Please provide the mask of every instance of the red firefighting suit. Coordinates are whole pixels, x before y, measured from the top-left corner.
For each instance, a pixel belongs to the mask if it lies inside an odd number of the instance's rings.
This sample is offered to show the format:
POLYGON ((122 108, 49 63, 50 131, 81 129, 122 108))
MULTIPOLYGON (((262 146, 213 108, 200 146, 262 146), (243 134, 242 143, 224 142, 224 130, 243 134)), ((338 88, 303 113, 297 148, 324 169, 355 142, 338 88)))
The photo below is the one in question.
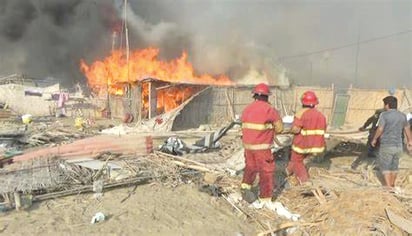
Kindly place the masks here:
POLYGON ((245 151, 245 169, 241 189, 250 189, 258 173, 259 175, 260 198, 263 199, 271 198, 274 186, 273 174, 275 169, 275 164, 270 149, 273 144, 274 136, 276 132, 281 132, 283 128, 281 119, 278 112, 267 102, 256 100, 245 108, 241 116, 242 126, 242 140, 245 151))
POLYGON ((309 179, 309 175, 304 165, 303 161, 308 155, 312 154, 316 154, 324 152, 325 148, 325 141, 324 136, 326 129, 327 125, 325 116, 315 108, 304 108, 297 113, 296 113, 292 127, 296 127, 300 128, 300 133, 295 135, 293 141, 292 145, 291 158, 289 163, 287 167, 287 171, 291 174, 295 174, 298 179, 301 183, 306 181, 309 179))

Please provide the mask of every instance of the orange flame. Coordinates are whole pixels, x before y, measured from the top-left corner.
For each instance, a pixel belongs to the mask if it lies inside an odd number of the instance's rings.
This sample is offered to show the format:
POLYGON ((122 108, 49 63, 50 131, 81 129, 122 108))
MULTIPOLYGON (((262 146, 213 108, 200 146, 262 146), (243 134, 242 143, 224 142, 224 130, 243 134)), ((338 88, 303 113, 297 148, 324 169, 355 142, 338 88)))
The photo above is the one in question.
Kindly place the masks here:
MULTIPOLYGON (((110 94, 123 95, 123 88, 122 83, 130 83, 149 78, 154 78, 163 81, 175 83, 179 83, 205 85, 229 85, 233 84, 229 78, 223 75, 216 77, 206 74, 196 76, 193 67, 187 60, 187 53, 182 53, 181 57, 168 62, 158 60, 159 49, 153 48, 146 48, 148 49, 137 50, 130 53, 129 58, 129 65, 127 62, 125 52, 121 50, 116 50, 112 51, 111 55, 100 61, 96 61, 89 65, 82 59, 80 62, 80 68, 87 78, 89 85, 94 92, 108 91, 110 94)), ((162 90, 158 91, 158 109, 168 111, 176 107, 191 96, 196 91, 190 88, 180 89, 176 89, 162 90)))
POLYGON ((228 77, 224 76, 214 77, 207 74, 196 76, 192 65, 187 60, 187 54, 184 52, 180 58, 168 62, 164 62, 157 59, 159 53, 159 49, 153 48, 142 49, 130 53, 129 60, 129 66, 127 65, 126 56, 124 51, 118 50, 113 51, 110 56, 101 61, 97 61, 88 66, 83 59, 80 64, 82 72, 86 75, 88 82, 92 89, 98 91, 107 86, 116 90, 116 84, 122 83, 135 82, 147 78, 153 78, 164 81, 170 82, 209 85, 229 85, 233 83, 228 77))

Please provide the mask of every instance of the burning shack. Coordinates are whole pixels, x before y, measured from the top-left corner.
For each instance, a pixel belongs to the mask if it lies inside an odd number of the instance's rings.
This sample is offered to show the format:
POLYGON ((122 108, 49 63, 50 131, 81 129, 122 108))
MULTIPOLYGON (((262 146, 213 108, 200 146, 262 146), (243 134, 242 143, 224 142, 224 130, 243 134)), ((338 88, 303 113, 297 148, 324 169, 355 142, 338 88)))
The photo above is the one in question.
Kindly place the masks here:
POLYGON ((164 81, 154 78, 147 78, 135 82, 115 84, 119 89, 122 88, 122 92, 117 94, 109 94, 107 97, 107 109, 113 117, 122 117, 130 119, 134 118, 138 120, 155 118, 158 115, 168 112, 174 109, 197 93, 208 87, 207 85, 170 82, 164 81))
POLYGON ((214 76, 207 74, 198 75, 191 64, 187 60, 187 54, 183 53, 179 58, 169 61, 162 61, 158 59, 159 50, 154 48, 148 48, 131 52, 126 58, 125 52, 121 50, 114 50, 108 57, 94 62, 89 65, 85 61, 81 61, 81 69, 87 78, 88 84, 92 91, 102 97, 106 97, 106 107, 105 114, 108 114, 119 117, 125 114, 130 114, 141 119, 154 117, 158 114, 172 110, 190 97, 209 85, 229 85, 233 83, 227 76, 214 76))

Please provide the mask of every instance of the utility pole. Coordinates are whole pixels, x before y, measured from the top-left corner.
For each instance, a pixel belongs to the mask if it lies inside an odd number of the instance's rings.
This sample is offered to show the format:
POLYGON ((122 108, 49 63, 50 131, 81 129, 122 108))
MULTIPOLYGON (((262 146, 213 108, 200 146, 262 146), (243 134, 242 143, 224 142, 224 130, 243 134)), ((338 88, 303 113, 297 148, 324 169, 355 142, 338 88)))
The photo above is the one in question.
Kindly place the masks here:
POLYGON ((359 59, 360 43, 360 23, 358 23, 358 28, 357 43, 356 47, 355 64, 355 72, 354 79, 355 81, 353 82, 357 83, 358 79, 358 67, 359 59))
POLYGON ((310 60, 310 81, 312 84, 313 80, 313 62, 311 58, 310 60))
POLYGON ((124 0, 124 19, 125 31, 126 49, 126 53, 127 71, 127 80, 129 83, 129 54, 130 50, 129 45, 128 28, 127 19, 127 8, 128 0, 124 0))
POLYGON ((126 51, 126 56, 127 76, 126 94, 127 104, 127 109, 129 112, 133 109, 131 109, 132 104, 131 99, 132 101, 132 88, 130 78, 129 79, 130 73, 129 68, 130 48, 129 44, 128 25, 128 13, 127 15, 128 0, 124 0, 124 27, 125 31, 126 51))

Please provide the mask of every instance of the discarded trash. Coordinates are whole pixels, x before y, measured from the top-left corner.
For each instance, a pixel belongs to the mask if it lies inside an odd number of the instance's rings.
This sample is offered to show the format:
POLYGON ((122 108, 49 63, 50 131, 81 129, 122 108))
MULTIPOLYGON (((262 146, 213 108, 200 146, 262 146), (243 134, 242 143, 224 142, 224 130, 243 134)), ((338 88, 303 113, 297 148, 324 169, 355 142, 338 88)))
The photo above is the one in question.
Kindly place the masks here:
POLYGON ((28 114, 24 114, 26 115, 22 115, 21 119, 22 118, 23 125, 24 124, 28 124, 32 122, 32 115, 28 114))
POLYGON ((101 132, 102 134, 119 135, 124 135, 132 132, 133 130, 133 128, 130 128, 122 124, 118 126, 117 126, 102 130, 101 132))
POLYGON ((5 158, 9 158, 19 155, 23 154, 23 151, 16 150, 14 149, 9 149, 11 150, 7 150, 3 153, 3 157, 5 158))
POLYGON ((294 214, 290 212, 287 208, 282 205, 282 203, 278 202, 273 202, 272 204, 268 205, 265 206, 271 210, 275 211, 278 215, 286 218, 295 221, 299 220, 300 216, 299 214, 294 214))
POLYGON ((192 145, 188 145, 179 138, 175 136, 169 137, 163 144, 159 146, 159 150, 162 152, 174 155, 181 155, 189 153, 198 153, 207 151, 213 149, 217 149, 221 148, 221 144, 218 141, 231 129, 236 125, 236 122, 231 122, 230 124, 214 132, 207 134, 202 138, 198 140, 192 145))
POLYGON ((91 221, 91 224, 100 223, 98 222, 103 222, 105 219, 105 215, 101 212, 97 212, 99 213, 96 213, 93 217, 91 221))
POLYGON ((79 129, 84 128, 85 122, 83 118, 81 117, 77 117, 75 120, 75 124, 74 126, 79 129))
POLYGON ((165 142, 165 143, 159 146, 159 150, 162 152, 174 155, 182 155, 190 152, 190 150, 187 146, 182 140, 175 136, 171 136, 173 137, 169 137, 165 142))
POLYGON ((300 217, 300 215, 291 213, 287 208, 282 205, 282 203, 278 202, 265 202, 257 200, 250 205, 250 207, 257 209, 261 209, 264 207, 277 213, 279 216, 284 217, 290 220, 294 221, 298 221, 300 217))

